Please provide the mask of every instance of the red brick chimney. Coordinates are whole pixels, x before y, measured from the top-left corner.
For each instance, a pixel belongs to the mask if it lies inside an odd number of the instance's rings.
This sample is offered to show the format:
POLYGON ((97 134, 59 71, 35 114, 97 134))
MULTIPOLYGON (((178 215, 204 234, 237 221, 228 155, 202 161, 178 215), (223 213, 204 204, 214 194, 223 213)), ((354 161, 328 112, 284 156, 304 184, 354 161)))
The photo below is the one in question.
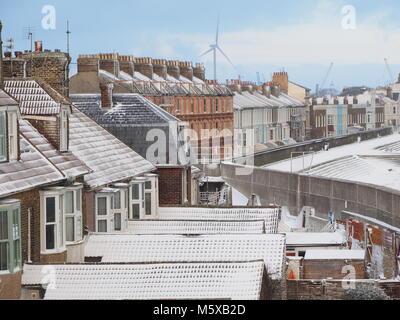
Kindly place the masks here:
POLYGON ((193 79, 193 71, 192 62, 186 61, 184 62, 179 62, 180 74, 184 77, 190 80, 191 82, 193 79))
POLYGON ((114 84, 112 83, 102 83, 100 84, 101 98, 101 107, 104 108, 109 108, 113 107, 113 92, 114 84))
POLYGON ((78 73, 91 72, 95 72, 97 75, 99 71, 99 62, 100 60, 99 55, 79 55, 77 62, 78 73))
POLYGON ((152 59, 153 65, 153 72, 155 73, 159 76, 164 79, 167 79, 167 61, 163 59, 152 59))
POLYGON ((143 58, 136 58, 135 61, 134 66, 135 64, 135 70, 140 73, 152 80, 153 78, 153 72, 154 72, 153 68, 152 59, 147 57, 143 58))
POLYGON ((241 84, 239 80, 227 80, 227 85, 229 89, 235 92, 241 93, 242 92, 241 88, 241 84))
POLYGON ((205 81, 205 68, 203 63, 196 63, 194 68, 193 69, 193 75, 197 78, 201 80, 205 81))
POLYGON ((117 77, 119 76, 120 67, 119 65, 118 54, 114 53, 110 54, 99 54, 100 62, 100 69, 104 70, 112 74, 117 77))
POLYGON ((272 82, 277 83, 279 84, 281 89, 283 93, 288 94, 288 85, 289 87, 288 73, 286 72, 275 72, 274 74, 273 72, 272 82))
POLYGON ((178 61, 167 61, 167 70, 168 74, 175 78, 179 80, 180 78, 180 70, 178 61))
POLYGON ((134 66, 134 62, 135 60, 133 56, 118 56, 120 70, 126 73, 132 77, 134 76, 134 70, 135 72, 134 66))

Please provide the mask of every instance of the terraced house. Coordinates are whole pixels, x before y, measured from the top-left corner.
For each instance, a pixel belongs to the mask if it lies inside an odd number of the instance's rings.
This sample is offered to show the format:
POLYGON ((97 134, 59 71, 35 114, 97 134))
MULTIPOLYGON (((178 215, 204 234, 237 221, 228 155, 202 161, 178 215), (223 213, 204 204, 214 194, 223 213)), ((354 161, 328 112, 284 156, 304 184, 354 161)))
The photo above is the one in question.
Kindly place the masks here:
POLYGON ((158 211, 158 176, 152 173, 154 166, 74 107, 69 100, 40 80, 31 78, 4 80, 5 91, 1 91, 0 129, 1 133, 0 194, 1 203, 0 220, 0 258, 1 298, 19 298, 22 264, 27 262, 38 263, 64 263, 80 255, 85 232, 89 231, 108 232, 123 232, 128 228, 127 219, 149 219, 158 211))
POLYGON ((214 81, 205 80, 205 70, 203 64, 197 64, 193 66, 192 62, 168 61, 163 59, 141 58, 135 58, 131 56, 121 56, 117 54, 101 54, 97 55, 81 55, 78 60, 78 73, 70 78, 70 94, 101 94, 100 83, 113 83, 112 94, 131 93, 139 94, 183 121, 187 122, 192 130, 191 141, 193 149, 198 158, 219 159, 232 156, 233 118, 233 94, 227 86, 214 81), (209 130, 216 130, 212 135, 209 130), (213 140, 216 147, 212 148, 213 140))

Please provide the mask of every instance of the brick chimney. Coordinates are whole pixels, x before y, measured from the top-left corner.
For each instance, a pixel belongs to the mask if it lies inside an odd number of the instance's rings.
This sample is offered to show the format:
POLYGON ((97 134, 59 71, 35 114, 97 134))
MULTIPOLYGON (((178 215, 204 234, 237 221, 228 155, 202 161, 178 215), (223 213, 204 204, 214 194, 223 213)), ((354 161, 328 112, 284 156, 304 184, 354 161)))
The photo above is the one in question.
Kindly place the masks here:
POLYGON ((393 99, 393 91, 391 87, 389 85, 387 88, 387 97, 391 99, 393 99))
POLYGON ((97 74, 98 74, 99 70, 99 62, 100 60, 99 55, 79 55, 77 62, 78 72, 78 73, 93 72, 97 74))
POLYGON ((283 93, 288 94, 288 85, 289 87, 288 73, 286 72, 275 72, 274 74, 273 72, 272 82, 277 83, 279 84, 281 89, 283 93))
POLYGON ((167 78, 167 61, 163 59, 152 59, 153 65, 153 72, 157 74, 157 75, 166 80, 167 78))
POLYGON ((254 91, 255 86, 256 87, 255 83, 253 83, 249 81, 242 81, 241 83, 241 87, 242 91, 247 91, 251 93, 255 92, 254 91))
POLYGON ((127 55, 129 56, 118 56, 120 70, 126 73, 132 77, 134 76, 135 69, 134 64, 135 59, 133 56, 127 55))
POLYGON ((194 68, 193 69, 193 75, 197 78, 201 80, 205 81, 205 68, 203 63, 196 63, 194 68))
POLYGON ((153 72, 154 72, 153 68, 152 59, 147 57, 143 58, 136 58, 135 61, 134 66, 136 71, 144 75, 150 79, 152 80, 153 78, 153 72))
POLYGON ((241 93, 242 92, 241 87, 240 81, 238 80, 232 79, 234 80, 227 80, 227 85, 229 89, 235 92, 241 93))
POLYGON ((179 66, 178 61, 167 61, 167 70, 168 74, 169 74, 173 77, 179 80, 180 78, 180 70, 179 66))
POLYGON ((2 89, 4 88, 3 77, 3 55, 2 50, 3 46, 2 37, 2 23, 0 20, 0 89, 2 89))
POLYGON ((276 97, 279 98, 280 94, 280 85, 277 83, 272 83, 270 86, 271 94, 276 97))
POLYGON ((99 54, 100 62, 100 69, 104 70, 118 77, 119 75, 120 66, 119 65, 118 54, 114 53, 110 54, 99 54))
POLYGON ((180 72, 181 75, 188 79, 192 81, 193 80, 193 76, 194 74, 193 69, 192 62, 184 61, 186 62, 179 62, 180 72))
POLYGON ((104 108, 109 108, 113 107, 113 92, 114 84, 110 82, 111 83, 100 83, 101 99, 101 107, 104 108))
POLYGON ((270 86, 266 83, 265 82, 262 86, 262 94, 268 98, 270 98, 271 94, 270 86))

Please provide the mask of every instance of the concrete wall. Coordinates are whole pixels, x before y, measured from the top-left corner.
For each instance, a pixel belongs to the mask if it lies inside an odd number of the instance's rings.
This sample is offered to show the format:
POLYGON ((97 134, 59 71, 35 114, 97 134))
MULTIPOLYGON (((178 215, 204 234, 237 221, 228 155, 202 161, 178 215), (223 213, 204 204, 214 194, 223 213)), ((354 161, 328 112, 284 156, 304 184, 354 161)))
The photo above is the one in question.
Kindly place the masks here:
POLYGON ((363 215, 380 220, 393 226, 400 227, 400 192, 392 189, 354 182, 345 181, 274 171, 263 168, 252 168, 252 174, 240 175, 240 169, 244 167, 236 164, 221 164, 221 170, 222 176, 227 183, 249 198, 253 194, 257 194, 261 199, 263 205, 275 204, 288 207, 292 214, 296 214, 305 206, 315 207, 317 216, 327 219, 327 213, 331 210, 336 213, 336 218, 341 220, 341 211, 347 211, 356 212, 363 215))
POLYGON ((274 148, 258 152, 248 157, 238 158, 233 162, 240 163, 251 163, 251 157, 254 157, 254 166, 262 166, 279 161, 291 158, 291 153, 296 152, 319 151, 323 149, 325 143, 329 143, 331 148, 357 142, 359 136, 363 140, 361 141, 372 139, 381 136, 392 134, 392 128, 390 127, 367 131, 343 136, 311 140, 304 142, 286 146, 274 148))

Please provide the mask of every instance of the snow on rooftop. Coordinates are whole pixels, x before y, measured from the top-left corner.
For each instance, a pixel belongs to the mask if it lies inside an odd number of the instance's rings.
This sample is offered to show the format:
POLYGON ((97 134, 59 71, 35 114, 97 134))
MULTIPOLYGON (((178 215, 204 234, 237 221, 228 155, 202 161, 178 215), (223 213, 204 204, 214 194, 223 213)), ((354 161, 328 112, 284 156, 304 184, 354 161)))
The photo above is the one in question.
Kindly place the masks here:
POLYGON ((263 167, 268 169, 285 172, 300 172, 314 166, 347 156, 358 155, 374 155, 378 156, 392 154, 388 152, 375 149, 385 145, 396 142, 400 142, 400 134, 393 134, 375 139, 366 140, 359 143, 358 142, 342 146, 329 149, 329 151, 318 151, 313 154, 307 154, 303 157, 302 155, 298 157, 281 161, 268 165, 263 167))
POLYGON ((290 232, 286 234, 286 242, 287 246, 312 246, 317 245, 321 246, 326 245, 342 245, 346 243, 346 239, 345 235, 341 232, 313 233, 315 232, 290 232))
POLYGON ((53 287, 50 282, 43 299, 52 300, 158 300, 203 299, 254 300, 260 299, 264 266, 262 260, 253 262, 217 263, 173 263, 151 264, 101 264, 93 265, 89 264, 75 265, 33 265, 25 264, 22 279, 22 285, 40 285, 54 279, 53 287), (51 277, 42 271, 53 272, 51 277))
POLYGON ((102 257, 102 263, 131 263, 144 262, 148 263, 161 262, 230 262, 264 260, 268 272, 272 278, 277 279, 282 277, 285 246, 285 234, 221 235, 184 236, 174 235, 143 235, 121 234, 91 234, 86 242, 85 251, 85 257, 102 257))
POLYGON ((187 220, 132 220, 128 222, 128 232, 135 234, 167 234, 184 235, 191 234, 195 235, 204 234, 260 234, 264 233, 264 220, 256 221, 223 221, 187 220))
POLYGON ((179 207, 159 207, 159 218, 163 220, 228 220, 233 221, 237 220, 241 221, 246 220, 263 220, 265 224, 265 233, 277 233, 278 228, 279 208, 205 208, 179 207))
POLYGON ((232 188, 232 205, 235 206, 247 206, 249 199, 244 195, 237 190, 238 189, 232 188))
POLYGON ((365 251, 363 250, 307 250, 305 256, 304 260, 360 260, 364 260, 365 256, 365 251))
POLYGON ((319 151, 314 154, 310 154, 278 162, 263 167, 270 170, 300 173, 313 176, 331 178, 343 180, 355 181, 368 184, 372 184, 394 189, 400 190, 400 159, 399 154, 393 153, 391 148, 386 146, 395 145, 400 143, 400 134, 392 134, 392 135, 329 149, 329 151, 319 151))

